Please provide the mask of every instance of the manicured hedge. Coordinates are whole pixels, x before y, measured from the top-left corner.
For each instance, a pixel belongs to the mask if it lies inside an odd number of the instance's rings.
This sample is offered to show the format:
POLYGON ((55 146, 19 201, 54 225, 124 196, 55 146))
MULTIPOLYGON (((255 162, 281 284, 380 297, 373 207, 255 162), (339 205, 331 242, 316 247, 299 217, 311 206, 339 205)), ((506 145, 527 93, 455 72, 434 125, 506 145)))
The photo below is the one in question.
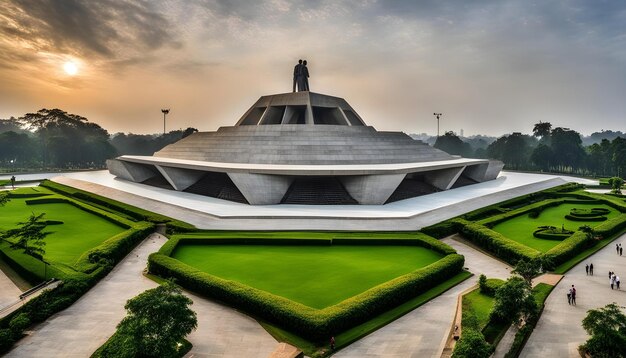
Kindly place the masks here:
POLYGON ((599 235, 605 238, 622 233, 626 228, 626 214, 620 214, 620 215, 606 221, 599 225, 594 228, 594 232, 599 235))
POLYGON ((585 233, 581 231, 578 231, 562 242, 546 252, 545 255, 555 267, 575 256, 579 253, 592 246, 595 244, 594 239, 590 237, 585 233))
POLYGON ((583 216, 567 214, 566 216, 565 214, 565 218, 572 221, 590 221, 595 222, 606 221, 608 217, 602 216, 583 216))
POLYGON ((193 225, 158 214, 116 201, 108 198, 71 187, 48 180, 44 180, 40 185, 54 191, 92 204, 98 206, 120 213, 127 215, 139 221, 149 221, 155 223, 166 223, 169 231, 173 227, 178 232, 182 232, 191 231, 195 229, 193 225))
POLYGON ((457 219, 452 219, 430 226, 420 229, 420 231, 427 235, 428 235, 437 239, 441 239, 455 234, 459 232, 461 226, 457 219))
POLYGON ((529 260, 541 254, 539 251, 507 238, 501 234, 479 224, 466 221, 460 221, 463 225, 461 232, 464 238, 465 238, 511 264, 515 264, 518 260, 523 259, 529 260))
MULTIPOLYGON (((451 254, 432 264, 377 286, 333 306, 318 310, 273 294, 247 286, 238 282, 223 279, 198 270, 166 255, 172 252, 176 245, 166 245, 158 252, 149 256, 149 272, 166 278, 174 277, 181 286, 207 296, 227 303, 237 308, 281 326, 312 341, 319 342, 327 340, 330 336, 362 323, 410 299, 461 271, 464 263, 464 256, 451 254)), ((290 244, 301 240, 291 240, 290 244)), ((179 239, 186 242, 191 239, 179 239)))
POLYGON ((505 281, 500 279, 494 278, 490 278, 485 280, 484 284, 480 284, 480 292, 484 294, 489 296, 494 297, 497 290, 499 288, 505 283, 505 281))

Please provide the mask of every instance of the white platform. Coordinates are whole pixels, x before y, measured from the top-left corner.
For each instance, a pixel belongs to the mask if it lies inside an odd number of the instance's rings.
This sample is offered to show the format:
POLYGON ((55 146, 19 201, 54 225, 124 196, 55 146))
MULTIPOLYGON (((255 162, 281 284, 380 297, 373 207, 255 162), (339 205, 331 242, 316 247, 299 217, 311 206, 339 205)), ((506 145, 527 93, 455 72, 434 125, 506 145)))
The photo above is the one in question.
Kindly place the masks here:
POLYGON ((135 183, 116 178, 107 171, 69 173, 51 178, 55 181, 104 196, 191 223, 199 228, 225 230, 367 230, 398 231, 419 229, 485 206, 530 193, 535 192, 570 182, 578 182, 586 184, 597 184, 597 181, 565 176, 504 172, 495 180, 455 189, 418 197, 383 205, 275 205, 253 206, 182 192, 178 192, 135 183))

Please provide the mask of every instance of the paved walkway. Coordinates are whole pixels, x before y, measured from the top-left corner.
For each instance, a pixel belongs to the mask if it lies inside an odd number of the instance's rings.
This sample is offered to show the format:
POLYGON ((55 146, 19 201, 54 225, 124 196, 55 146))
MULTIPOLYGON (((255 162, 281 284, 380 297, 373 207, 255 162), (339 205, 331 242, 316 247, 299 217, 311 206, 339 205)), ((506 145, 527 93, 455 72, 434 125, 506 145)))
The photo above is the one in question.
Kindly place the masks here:
MULTIPOLYGON (((157 234, 152 234, 115 267, 113 271, 69 308, 53 316, 43 323, 35 327, 33 333, 18 342, 6 357, 88 357, 114 333, 116 326, 125 315, 124 305, 127 300, 150 288, 156 287, 156 283, 143 276, 142 272, 146 266, 148 254, 156 251, 166 242, 166 238, 157 234)), ((191 353, 196 357, 226 357, 231 356, 266 357, 275 349, 276 341, 259 326, 257 322, 233 310, 189 294, 194 301, 193 309, 198 313, 198 330, 191 334, 189 340, 195 345, 191 353)))
POLYGON ((458 294, 477 283, 479 274, 483 273, 489 277, 506 279, 509 275, 510 269, 507 265, 484 254, 456 240, 452 236, 442 241, 453 247, 461 254, 465 256, 465 265, 475 276, 456 286, 397 320, 343 349, 333 356, 338 357, 440 357, 451 327, 455 312, 458 294))
POLYGON ((22 292, 4 272, 0 269, 0 309, 1 309, 11 304, 17 300, 19 300, 19 296, 22 292))
POLYGON ((544 311, 536 327, 522 352, 521 357, 579 357, 577 347, 588 339, 588 336, 582 327, 581 323, 588 310, 598 308, 613 302, 623 305, 626 301, 626 291, 624 286, 620 291, 610 289, 608 271, 615 271, 622 281, 626 282, 626 256, 617 256, 615 249, 615 243, 622 243, 622 247, 626 245, 626 234, 622 236, 589 258, 579 264, 569 271, 548 297, 544 311), (577 306, 567 305, 566 293, 573 283, 577 289, 577 306), (586 276, 584 266, 589 263, 593 263, 595 276, 586 276))

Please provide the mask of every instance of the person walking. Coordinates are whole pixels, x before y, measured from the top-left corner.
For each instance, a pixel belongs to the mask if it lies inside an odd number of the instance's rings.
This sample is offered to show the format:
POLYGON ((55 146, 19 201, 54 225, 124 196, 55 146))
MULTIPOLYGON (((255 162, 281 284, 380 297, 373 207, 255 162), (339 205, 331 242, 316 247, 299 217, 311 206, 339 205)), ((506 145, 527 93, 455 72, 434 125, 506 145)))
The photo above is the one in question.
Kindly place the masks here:
POLYGON ((587 263, 585 267, 586 273, 586 275, 589 275, 589 266, 587 263))
POLYGON ((593 276, 593 263, 590 263, 589 270, 591 271, 589 271, 591 276, 593 276))
POLYGON ((571 290, 571 301, 572 305, 576 305, 576 289, 573 284, 571 290))
POLYGON ((13 191, 15 188, 16 177, 14 176, 13 175, 10 179, 11 184, 13 191))
POLYGON ((616 242, 616 251, 618 255, 619 253, 619 246, 616 242))
POLYGON ((624 249, 620 246, 622 245, 620 245, 619 253, 621 257, 622 256, 623 250, 624 249))
POLYGON ((570 288, 567 293, 568 304, 571 305, 572 303, 572 292, 571 288, 570 288))
POLYGON ((614 289, 615 279, 615 275, 612 275, 609 281, 610 281, 610 286, 612 290, 614 289))
POLYGON ((615 278, 615 282, 617 290, 620 290, 620 280, 619 276, 616 275, 615 278))

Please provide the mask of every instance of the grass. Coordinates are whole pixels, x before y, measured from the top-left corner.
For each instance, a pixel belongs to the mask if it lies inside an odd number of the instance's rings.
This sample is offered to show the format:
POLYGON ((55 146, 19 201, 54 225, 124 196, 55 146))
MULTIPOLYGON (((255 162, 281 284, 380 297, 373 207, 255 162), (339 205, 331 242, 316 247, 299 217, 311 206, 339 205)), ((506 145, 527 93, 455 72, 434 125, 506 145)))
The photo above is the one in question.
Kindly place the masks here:
MULTIPOLYGON (((477 329, 481 330, 486 327, 489 322, 489 317, 495 301, 495 298, 482 293, 477 289, 463 296, 462 308, 463 310, 463 319, 467 318, 467 313, 476 318, 475 324, 477 329)), ((468 322, 463 322, 464 327, 468 322)))
POLYGON ((301 303, 313 308, 320 309, 333 305, 377 285, 435 262, 442 258, 442 254, 422 247, 412 246, 367 246, 343 245, 321 246, 235 245, 202 245, 182 244, 173 252, 172 257, 210 274, 245 284, 301 303))
MULTIPOLYGON (((70 266, 74 265, 80 256, 86 251, 97 246, 109 238, 126 230, 118 225, 66 203, 55 203, 31 205, 26 205, 26 198, 17 197, 10 200, 4 207, 0 207, 0 230, 7 230, 15 227, 18 222, 23 222, 33 213, 37 214, 46 213, 45 220, 63 221, 63 224, 48 226, 47 231, 53 232, 45 240, 46 244, 44 248, 46 252, 44 256, 45 261, 56 262, 70 266)), ((34 193, 49 194, 54 194, 44 188, 22 188, 11 192, 15 194, 30 194, 34 193)))
MULTIPOLYGON (((381 328, 410 312, 431 300, 472 276, 470 272, 464 271, 445 281, 410 300, 362 324, 345 331, 335 336, 336 342, 336 349, 339 350, 358 340, 372 332, 381 328)), ((276 339, 280 342, 287 342, 301 349, 306 356, 316 357, 321 355, 320 352, 328 349, 328 347, 320 347, 305 339, 266 322, 260 322, 265 329, 276 339)))
POLYGON ((554 226, 560 228, 563 226, 567 229, 574 231, 584 225, 588 225, 593 228, 603 222, 591 221, 571 221, 565 218, 565 215, 569 214, 571 209, 576 208, 580 209, 603 208, 610 210, 606 217, 610 219, 620 214, 616 210, 604 204, 590 204, 579 203, 575 204, 562 204, 558 206, 544 209, 536 220, 526 215, 518 216, 505 221, 494 226, 493 230, 501 234, 510 239, 518 242, 542 252, 546 252, 561 242, 557 240, 548 240, 535 238, 532 233, 540 226, 554 226))

